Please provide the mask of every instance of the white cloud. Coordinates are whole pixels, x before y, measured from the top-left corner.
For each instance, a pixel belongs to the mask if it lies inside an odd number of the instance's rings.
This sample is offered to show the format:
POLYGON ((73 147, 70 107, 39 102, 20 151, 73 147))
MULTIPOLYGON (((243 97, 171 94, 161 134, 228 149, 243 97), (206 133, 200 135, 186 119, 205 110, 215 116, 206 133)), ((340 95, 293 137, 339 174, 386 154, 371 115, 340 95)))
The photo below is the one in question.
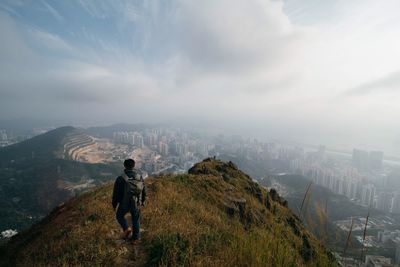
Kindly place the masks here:
POLYGON ((58 36, 45 31, 38 29, 33 28, 29 31, 32 36, 32 38, 37 44, 43 48, 51 50, 59 50, 59 52, 71 52, 75 49, 74 48, 61 38, 58 36))
POLYGON ((60 13, 51 6, 50 4, 43 0, 42 2, 43 4, 46 8, 49 13, 56 19, 61 22, 64 22, 64 20, 60 13))

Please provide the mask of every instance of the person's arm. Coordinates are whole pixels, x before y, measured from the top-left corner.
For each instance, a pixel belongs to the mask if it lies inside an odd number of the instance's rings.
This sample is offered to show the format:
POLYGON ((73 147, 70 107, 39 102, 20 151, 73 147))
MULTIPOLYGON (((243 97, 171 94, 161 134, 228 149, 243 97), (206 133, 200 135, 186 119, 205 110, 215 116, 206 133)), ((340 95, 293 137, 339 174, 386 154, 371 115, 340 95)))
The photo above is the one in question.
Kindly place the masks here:
POLYGON ((118 176, 114 184, 112 199, 112 205, 114 209, 116 209, 118 204, 121 202, 123 196, 123 192, 124 188, 123 189, 124 184, 122 182, 123 178, 118 176))

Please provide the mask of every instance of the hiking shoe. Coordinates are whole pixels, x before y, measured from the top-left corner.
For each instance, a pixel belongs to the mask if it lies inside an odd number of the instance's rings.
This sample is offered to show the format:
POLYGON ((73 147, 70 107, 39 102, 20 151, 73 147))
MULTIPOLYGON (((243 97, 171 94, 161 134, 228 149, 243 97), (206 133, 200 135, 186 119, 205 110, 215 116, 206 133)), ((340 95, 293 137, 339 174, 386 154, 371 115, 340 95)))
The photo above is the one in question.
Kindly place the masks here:
POLYGON ((129 227, 124 231, 123 232, 121 236, 122 239, 127 239, 131 233, 132 231, 133 230, 129 227))
POLYGON ((137 246, 141 244, 139 243, 141 243, 139 239, 134 239, 136 240, 132 240, 132 244, 133 246, 137 246))

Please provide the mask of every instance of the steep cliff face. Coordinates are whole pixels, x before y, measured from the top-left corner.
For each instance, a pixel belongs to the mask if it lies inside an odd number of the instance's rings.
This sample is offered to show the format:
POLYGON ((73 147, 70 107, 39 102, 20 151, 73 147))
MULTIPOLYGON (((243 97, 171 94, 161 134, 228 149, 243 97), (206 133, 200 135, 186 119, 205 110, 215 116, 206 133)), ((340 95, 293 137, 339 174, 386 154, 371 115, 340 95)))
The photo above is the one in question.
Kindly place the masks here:
POLYGON ((142 243, 134 249, 131 244, 118 239, 119 231, 110 202, 112 185, 103 186, 70 201, 54 210, 50 215, 27 231, 15 236, 1 252, 3 265, 37 266, 94 266, 98 265, 105 266, 336 266, 335 262, 330 255, 304 227, 297 217, 287 207, 287 202, 274 193, 262 188, 233 164, 211 159, 206 159, 189 170, 189 174, 160 176, 146 179, 149 195, 147 204, 142 210, 142 243))

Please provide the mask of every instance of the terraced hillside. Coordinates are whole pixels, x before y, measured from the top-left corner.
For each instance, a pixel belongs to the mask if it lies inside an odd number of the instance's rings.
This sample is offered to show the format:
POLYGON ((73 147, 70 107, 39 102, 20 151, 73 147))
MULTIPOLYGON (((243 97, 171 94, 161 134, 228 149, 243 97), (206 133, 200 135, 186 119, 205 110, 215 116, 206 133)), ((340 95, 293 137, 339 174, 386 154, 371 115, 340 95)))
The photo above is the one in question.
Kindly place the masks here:
POLYGON ((75 132, 72 132, 63 139, 64 151, 64 158, 75 160, 79 160, 80 153, 96 145, 94 138, 82 132, 77 131, 73 131, 75 132))

